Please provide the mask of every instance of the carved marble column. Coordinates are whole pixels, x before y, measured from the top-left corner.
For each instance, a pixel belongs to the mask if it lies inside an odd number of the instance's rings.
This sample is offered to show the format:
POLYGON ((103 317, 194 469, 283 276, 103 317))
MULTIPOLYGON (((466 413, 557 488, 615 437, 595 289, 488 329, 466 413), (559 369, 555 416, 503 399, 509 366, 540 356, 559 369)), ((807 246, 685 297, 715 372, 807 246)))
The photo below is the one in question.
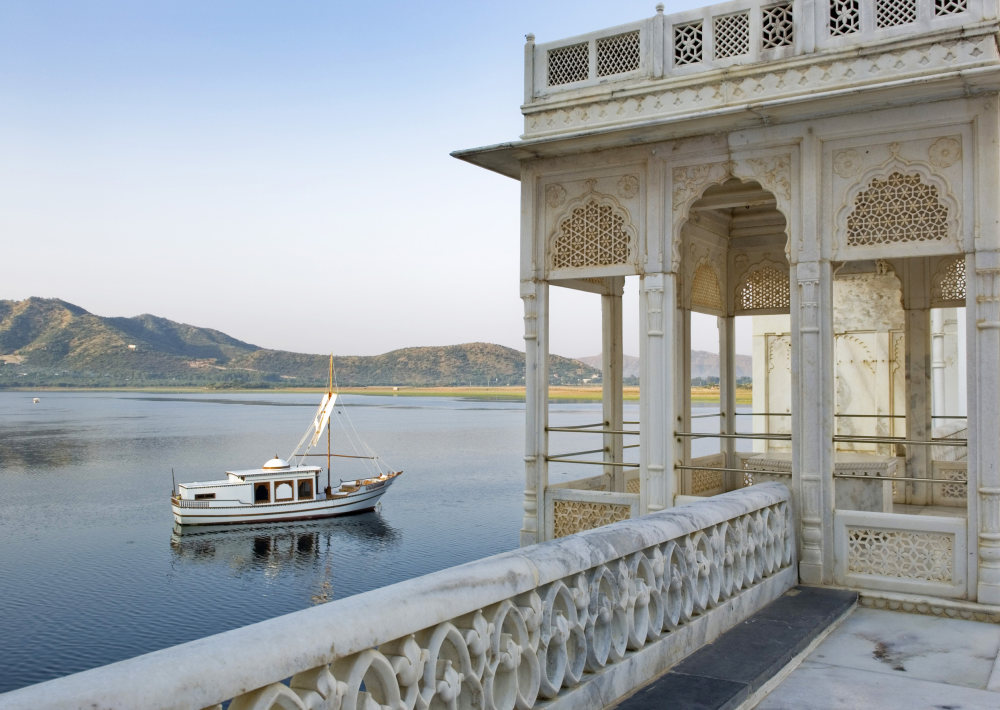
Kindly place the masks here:
POLYGON ((976 388, 974 420, 970 417, 969 486, 976 485, 977 496, 969 495, 970 506, 975 499, 978 503, 978 602, 986 604, 1000 604, 1000 251, 980 251, 975 254, 975 321, 974 366, 969 369, 975 375, 969 386, 976 388))
MULTIPOLYGON (((906 262, 903 300, 905 319, 906 438, 921 441, 929 440, 932 433, 930 375, 930 311, 928 297, 929 276, 925 261, 921 259, 911 259, 906 262)), ((932 478, 931 447, 919 445, 907 445, 905 475, 909 478, 932 478)), ((918 505, 931 505, 932 485, 908 480, 906 502, 918 505)))
POLYGON ((832 581, 833 565, 833 432, 834 390, 831 268, 829 262, 799 262, 792 270, 793 287, 791 294, 792 362, 792 387, 794 394, 792 414, 793 455, 792 488, 800 525, 799 543, 800 581, 807 583, 826 583, 832 581))
POLYGON ((640 510, 643 514, 671 506, 674 498, 674 442, 675 384, 671 340, 666 334, 673 333, 676 308, 676 277, 668 273, 655 273, 642 276, 640 290, 641 328, 640 346, 641 374, 640 417, 641 421, 640 446, 640 510))
POLYGON ((549 357, 548 348, 548 284, 542 281, 521 282, 521 296, 524 304, 525 378, 526 414, 525 472, 524 515, 520 538, 521 547, 543 541, 545 528, 544 513, 544 495, 548 480, 547 451, 549 357))
MULTIPOLYGON (((602 404, 604 429, 619 432, 623 430, 623 398, 622 389, 623 367, 622 298, 624 285, 624 277, 614 278, 610 294, 602 294, 602 404)), ((604 434, 603 441, 605 461, 619 463, 623 462, 623 438, 621 434, 604 434)), ((605 477, 610 483, 610 491, 625 492, 625 469, 620 466, 609 465, 604 467, 605 477)))
MULTIPOLYGON (((719 319, 720 391, 720 411, 722 415, 720 429, 720 433, 732 435, 736 430, 735 404, 736 392, 735 357, 735 318, 731 316, 719 319)), ((725 453, 725 468, 737 468, 735 439, 727 438, 722 440, 722 449, 725 453)), ((731 490, 741 486, 743 481, 730 480, 740 474, 726 473, 723 478, 731 485, 726 485, 726 490, 731 490)))

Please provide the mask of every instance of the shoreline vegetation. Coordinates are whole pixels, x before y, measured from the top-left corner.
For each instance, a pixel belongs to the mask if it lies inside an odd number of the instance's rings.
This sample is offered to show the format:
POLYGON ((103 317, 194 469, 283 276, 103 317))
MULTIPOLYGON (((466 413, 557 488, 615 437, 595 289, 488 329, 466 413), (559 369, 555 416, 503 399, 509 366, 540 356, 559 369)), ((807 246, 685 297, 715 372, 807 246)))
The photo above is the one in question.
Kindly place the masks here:
MULTIPOLYGON (((363 387, 343 387, 338 390, 341 394, 380 396, 432 396, 474 399, 524 401, 526 389, 522 386, 475 387, 465 386, 418 387, 414 386, 367 386, 363 387)), ((133 388, 117 387, 108 388, 86 387, 22 387, 0 388, 0 391, 44 392, 119 392, 172 393, 210 393, 214 394, 233 393, 275 393, 320 392, 325 388, 316 387, 249 389, 203 387, 137 387, 133 388)), ((601 401, 603 389, 598 385, 581 385, 577 386, 549 386, 549 397, 550 401, 601 401)), ((714 403, 720 400, 718 387, 691 387, 691 401, 697 403, 714 403)), ((750 404, 752 400, 752 389, 747 387, 739 387, 736 391, 736 404, 750 404)), ((623 390, 624 401, 639 401, 639 386, 625 386, 623 390)))

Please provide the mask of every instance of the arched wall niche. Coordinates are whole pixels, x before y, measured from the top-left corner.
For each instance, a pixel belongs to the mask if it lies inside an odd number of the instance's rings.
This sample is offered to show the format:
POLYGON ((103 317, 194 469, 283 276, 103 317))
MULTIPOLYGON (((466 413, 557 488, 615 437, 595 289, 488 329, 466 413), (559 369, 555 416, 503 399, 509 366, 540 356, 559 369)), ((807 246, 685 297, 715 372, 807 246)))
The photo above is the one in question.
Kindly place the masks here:
POLYGON ((956 254, 966 250, 968 238, 963 218, 970 205, 963 205, 967 168, 963 160, 966 137, 963 130, 953 135, 911 135, 908 139, 882 143, 858 144, 837 143, 826 148, 827 174, 832 189, 830 200, 833 229, 831 244, 831 258, 841 261, 956 254))
POLYGON ((645 168, 641 165, 624 165, 610 169, 549 175, 540 181, 538 196, 541 208, 538 213, 540 234, 538 255, 546 278, 552 280, 566 280, 637 274, 640 255, 643 251, 645 190, 644 179, 645 168))

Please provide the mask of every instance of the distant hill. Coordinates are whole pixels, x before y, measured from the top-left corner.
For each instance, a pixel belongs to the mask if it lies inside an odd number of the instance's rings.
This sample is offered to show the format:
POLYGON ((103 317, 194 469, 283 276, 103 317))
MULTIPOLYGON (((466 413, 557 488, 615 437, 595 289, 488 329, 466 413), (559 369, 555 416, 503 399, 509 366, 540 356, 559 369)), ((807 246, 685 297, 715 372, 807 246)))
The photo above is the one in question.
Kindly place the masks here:
MULTIPOLYGON (((30 298, 23 301, 0 300, 0 387, 23 386, 196 386, 239 387, 324 386, 328 377, 328 355, 306 354, 265 349, 231 337, 219 331, 179 323, 148 314, 129 318, 97 316, 78 306, 56 299, 30 298)), ((495 344, 474 343, 450 346, 406 348, 375 356, 334 356, 338 384, 342 386, 396 385, 400 386, 519 385, 524 383, 524 353, 495 344)), ((553 355, 550 362, 552 383, 578 384, 600 376, 598 371, 578 361, 553 355)))
MULTIPOLYGON (((691 377, 719 377, 719 354, 706 351, 694 350, 691 354, 691 377)), ((738 379, 744 377, 748 378, 752 377, 752 356, 737 354, 735 358, 735 374, 738 379)), ((640 362, 639 357, 624 355, 623 374, 625 378, 634 377, 638 378, 640 362)), ((600 371, 601 367, 601 354, 576 359, 600 371)))

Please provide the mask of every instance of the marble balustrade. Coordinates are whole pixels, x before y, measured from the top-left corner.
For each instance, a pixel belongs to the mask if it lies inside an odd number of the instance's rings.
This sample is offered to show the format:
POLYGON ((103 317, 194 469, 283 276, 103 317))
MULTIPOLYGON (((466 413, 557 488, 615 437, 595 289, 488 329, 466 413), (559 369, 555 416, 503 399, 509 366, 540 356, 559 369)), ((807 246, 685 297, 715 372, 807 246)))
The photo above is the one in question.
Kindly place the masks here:
POLYGON ((216 707, 231 698, 230 710, 282 708, 527 708, 547 700, 547 707, 598 708, 628 692, 776 598, 795 583, 795 545, 788 490, 780 483, 769 483, 491 557, 214 636, 1 695, 4 708, 141 707, 145 708, 216 707))
POLYGON ((992 8, 981 0, 854 0, 749 0, 738 3, 721 3, 665 14, 663 4, 657 5, 657 16, 643 20, 535 46, 533 34, 527 37, 525 103, 529 103, 595 91, 610 84, 678 78, 765 62, 772 62, 822 52, 851 51, 856 45, 911 36, 916 32, 932 32, 969 26, 992 18, 992 8))

